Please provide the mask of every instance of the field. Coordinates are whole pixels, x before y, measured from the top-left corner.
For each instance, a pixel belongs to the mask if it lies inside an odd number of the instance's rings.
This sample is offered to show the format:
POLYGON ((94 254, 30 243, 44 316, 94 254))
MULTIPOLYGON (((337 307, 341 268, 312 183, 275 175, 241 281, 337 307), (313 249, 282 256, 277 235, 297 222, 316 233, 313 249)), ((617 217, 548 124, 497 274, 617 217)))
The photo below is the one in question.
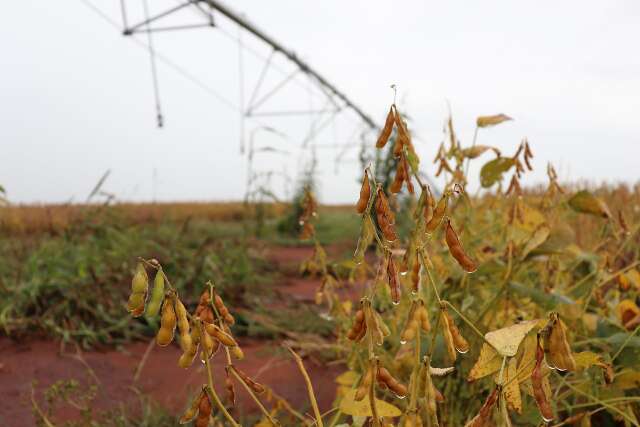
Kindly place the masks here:
POLYGON ((462 150, 452 136, 450 148, 442 148, 436 160, 448 183, 438 195, 421 182, 418 159, 394 107, 389 115, 396 128, 385 167, 365 169, 360 197, 351 206, 318 206, 311 187, 302 187, 293 204, 97 204, 62 206, 6 206, 0 212, 0 377, 0 424, 15 426, 170 426, 196 418, 195 425, 444 426, 636 426, 640 425, 640 307, 640 187, 618 186, 585 189, 559 182, 551 166, 548 187, 521 187, 532 153, 524 141, 511 158, 497 155, 482 168, 481 184, 490 191, 474 196, 464 192, 465 163, 493 150, 481 145, 462 150))

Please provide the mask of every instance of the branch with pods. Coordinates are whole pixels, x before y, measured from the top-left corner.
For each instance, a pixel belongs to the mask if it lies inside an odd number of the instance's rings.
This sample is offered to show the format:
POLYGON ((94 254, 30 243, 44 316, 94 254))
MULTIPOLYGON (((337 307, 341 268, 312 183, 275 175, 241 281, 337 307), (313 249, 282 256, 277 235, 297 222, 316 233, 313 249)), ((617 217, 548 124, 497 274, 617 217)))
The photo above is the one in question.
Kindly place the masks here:
MULTIPOLYGON (((511 417, 522 413, 521 389, 529 387, 543 422, 550 422, 558 417, 553 401, 549 375, 551 371, 578 373, 591 366, 600 367, 607 385, 612 382, 613 368, 603 357, 591 352, 574 353, 570 344, 570 335, 558 312, 550 312, 549 320, 535 319, 486 333, 480 329, 496 324, 495 318, 486 319, 486 313, 497 314, 496 307, 506 307, 501 318, 508 319, 512 280, 522 274, 531 258, 550 235, 550 223, 536 224, 530 236, 522 238, 522 228, 529 227, 531 207, 525 203, 520 179, 533 168, 533 151, 525 138, 511 157, 504 157, 497 148, 476 144, 477 130, 513 120, 504 114, 479 117, 472 147, 462 148, 449 117, 444 131, 450 144, 440 146, 435 162, 439 166, 436 175, 447 174, 444 190, 437 201, 432 189, 420 180, 419 161, 407 124, 394 103, 390 108, 383 128, 376 142, 376 148, 383 150, 392 139, 391 149, 396 162, 395 178, 386 189, 378 182, 370 166, 365 169, 355 211, 362 217, 361 230, 354 256, 355 269, 372 261, 366 254, 375 246, 375 268, 364 268, 374 274, 367 280, 360 303, 344 336, 355 345, 347 366, 361 377, 350 384, 354 391, 344 395, 333 425, 344 416, 367 416, 372 426, 394 425, 389 417, 399 418, 399 426, 465 425, 471 427, 512 425, 511 417), (484 165, 480 172, 481 186, 488 188, 498 183, 498 194, 510 203, 504 226, 505 251, 501 285, 495 294, 473 312, 480 314, 472 321, 465 313, 465 300, 458 297, 460 293, 438 280, 438 271, 443 269, 440 248, 444 246, 462 274, 463 295, 469 297, 470 275, 483 267, 478 257, 463 244, 459 231, 462 227, 472 248, 478 242, 467 229, 472 200, 465 193, 469 160, 478 158, 486 152, 493 152, 497 157, 484 165), (473 343, 482 344, 480 354, 468 378, 475 389, 475 380, 494 374, 494 384, 477 414, 464 420, 440 408, 446 400, 432 378, 453 372, 459 355, 471 353, 473 343), (389 199, 400 196, 404 188, 412 200, 412 227, 406 239, 401 239, 396 226, 396 214, 389 199), (380 410, 386 396, 395 400, 401 411, 380 410), (511 170, 513 174, 505 193, 501 188, 502 176, 511 170), (463 219, 454 219, 458 206, 467 206, 463 219), (442 368, 434 367, 434 359, 450 364, 442 368)), ((540 206, 547 211, 558 204, 556 198, 564 193, 554 169, 548 165, 549 185, 540 206)), ((600 214, 602 209, 584 207, 600 214)), ((561 384, 555 393, 565 390, 561 384)), ((622 399, 620 405, 632 402, 622 399)))
POLYGON ((539 199, 532 203, 520 181, 533 167, 534 154, 525 138, 510 158, 492 146, 476 145, 478 130, 513 120, 503 114, 478 118, 473 144, 463 149, 449 117, 445 127, 445 141, 438 150, 436 176, 444 176, 445 186, 440 196, 420 179, 420 161, 407 125, 394 102, 375 147, 392 151, 396 166, 393 180, 387 187, 378 181, 370 165, 364 171, 356 210, 361 219, 361 230, 351 265, 350 280, 364 282, 359 306, 344 305, 335 289, 342 285, 316 235, 317 202, 311 189, 305 190, 300 237, 313 243, 314 253, 301 267, 302 272, 321 278, 315 301, 327 305, 338 325, 338 340, 349 345, 347 378, 336 408, 322 415, 302 359, 292 354, 305 382, 313 415, 311 420, 233 364, 244 356, 231 328, 236 321, 212 283, 207 283, 194 312, 188 311, 157 260, 140 259, 133 277, 128 309, 132 316, 161 317, 156 341, 159 346, 171 345, 176 334, 183 353, 176 363, 187 370, 197 358, 205 365, 206 380, 179 422, 207 427, 213 418, 232 426, 240 425, 232 413, 239 383, 262 413, 262 425, 284 425, 279 413, 285 412, 295 425, 361 426, 367 421, 375 427, 458 426, 476 427, 547 424, 564 425, 607 414, 630 425, 638 426, 637 398, 629 394, 628 350, 636 344, 640 311, 633 299, 637 257, 632 248, 640 228, 628 223, 620 210, 616 218, 601 199, 585 190, 569 196, 552 165, 547 165, 548 187, 539 199), (557 249, 559 223, 569 211, 602 221, 603 242, 593 249, 604 261, 589 273, 575 279, 581 260, 557 249), (466 194, 468 162, 489 152, 496 156, 479 170, 482 188, 498 187, 496 193, 473 199, 466 194), (587 319, 604 319, 623 336, 610 356, 604 351, 613 344, 596 337, 587 319), (398 197, 408 197, 410 232, 400 230, 398 197), (218 352, 227 372, 223 380, 214 377, 211 367, 218 352), (599 315, 613 305, 619 319, 599 315), (512 172, 507 191, 502 190, 503 177, 512 172), (215 386, 224 387, 226 398, 219 396, 215 386), (150 289, 148 272, 156 274, 150 289), (615 385, 618 373, 625 381, 615 385), (264 402, 276 402, 270 410, 264 402), (599 392, 608 386, 609 394, 599 392), (534 411, 522 410, 528 404, 534 411))

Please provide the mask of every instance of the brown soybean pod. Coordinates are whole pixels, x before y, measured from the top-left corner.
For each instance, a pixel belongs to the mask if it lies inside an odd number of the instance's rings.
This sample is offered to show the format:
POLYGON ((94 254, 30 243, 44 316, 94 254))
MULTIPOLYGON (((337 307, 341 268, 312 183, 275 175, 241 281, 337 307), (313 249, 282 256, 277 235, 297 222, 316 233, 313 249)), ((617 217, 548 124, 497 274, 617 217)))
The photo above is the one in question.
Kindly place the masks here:
POLYGON ((198 414, 200 401, 205 390, 201 390, 201 391, 192 402, 191 406, 186 410, 179 420, 179 424, 184 424, 188 423, 194 419, 198 414))
POLYGON ((493 408, 496 404, 498 399, 498 388, 496 387, 487 398, 487 399, 476 416, 465 425, 465 427, 493 427, 491 416, 493 408))
POLYGON ((212 337, 219 341, 222 344, 227 347, 233 347, 237 346, 237 343, 233 337, 225 332, 220 328, 217 325, 209 323, 205 327, 206 332, 212 337))
POLYGON ((378 188, 375 204, 377 221, 381 231, 385 239, 391 242, 397 240, 394 224, 395 220, 394 216, 390 209, 387 199, 381 188, 378 188))
POLYGON ((420 274, 421 266, 418 251, 416 251, 413 264, 411 275, 412 290, 415 295, 419 292, 420 278, 420 274))
POLYGON ((190 327, 186 309, 184 305, 177 296, 175 299, 175 309, 177 320, 177 324, 180 336, 180 345, 184 353, 191 348, 191 342, 190 327))
POLYGON ((401 290, 398 274, 393 257, 389 254, 387 265, 387 272, 389 288, 392 301, 394 304, 398 304, 400 302, 401 290))
POLYGON ((176 315, 172 298, 169 296, 165 298, 162 308, 162 311, 160 328, 157 334, 156 339, 157 344, 161 346, 166 346, 170 344, 173 339, 177 321, 176 315))
POLYGON ((245 373, 240 370, 234 366, 230 366, 246 384, 257 394, 261 394, 265 392, 265 388, 262 384, 258 383, 252 379, 245 373))
POLYGON ((235 324, 235 320, 224 303, 221 297, 216 293, 214 293, 214 304, 220 315, 222 319, 226 324, 231 325, 235 324))
POLYGON ((354 318, 354 322, 352 327, 348 333, 347 338, 353 341, 357 341, 364 336, 363 331, 366 331, 366 326, 364 312, 361 308, 355 314, 354 318))
POLYGON ((442 308, 441 313, 442 330, 444 339, 448 354, 454 362, 457 358, 457 354, 450 326, 451 319, 447 312, 446 313, 446 308, 442 308))
POLYGON ((356 391, 354 398, 355 401, 361 401, 368 395, 369 389, 372 383, 374 370, 373 366, 375 362, 372 362, 369 367, 356 391))
POLYGON ((402 185, 405 179, 404 167, 404 163, 401 161, 399 161, 397 166, 395 175, 394 179, 392 183, 389 187, 389 191, 392 193, 398 193, 402 190, 402 185))
POLYGON ((546 423, 554 419, 553 411, 548 397, 545 392, 543 385, 542 362, 544 358, 544 351, 540 342, 540 335, 538 339, 536 351, 536 363, 531 375, 531 380, 534 396, 542 417, 546 423))
POLYGON ((409 312, 406 324, 401 334, 401 343, 405 343, 414 339, 416 335, 417 329, 419 325, 415 318, 415 314, 418 308, 417 305, 417 301, 413 301, 411 306, 409 312))
POLYGON ((191 336, 190 346, 180 357, 178 363, 179 366, 186 369, 192 365, 194 359, 197 354, 199 347, 200 340, 199 329, 196 325, 192 325, 190 338, 191 336))
POLYGON ((225 382, 225 386, 227 393, 227 398, 231 406, 235 406, 236 399, 235 392, 234 384, 230 376, 229 370, 230 368, 231 367, 227 366, 225 368, 226 375, 225 382))
POLYGON ((561 371, 575 371, 577 367, 569 345, 566 333, 566 327, 555 311, 550 314, 551 326, 549 333, 545 337, 545 342, 548 352, 547 354, 549 365, 561 371))
POLYGON ((471 273, 477 270, 477 265, 465 252, 459 240, 455 231, 451 225, 451 222, 448 218, 446 221, 445 238, 451 254, 458 263, 466 272, 471 273))
POLYGON ((361 214, 364 213, 368 205, 371 194, 371 188, 368 176, 368 174, 365 169, 365 171, 361 188, 360 193, 359 199, 356 206, 357 213, 361 214))
POLYGON ((427 223, 425 227, 427 232, 430 233, 434 231, 438 226, 441 222, 446 212, 448 204, 448 196, 446 192, 445 192, 440 199, 437 204, 434 210, 431 219, 427 223))
POLYGON ((201 397, 198 408, 199 412, 198 411, 198 416, 195 423, 195 427, 207 427, 209 424, 209 420, 211 415, 212 409, 211 403, 208 394, 208 392, 204 392, 201 397))
POLYGON ((406 387, 398 381, 389 373, 387 369, 383 367, 379 367, 377 374, 377 380, 381 386, 381 388, 387 388, 393 392, 396 396, 401 398, 406 396, 408 391, 406 387))
POLYGON ((391 106, 385 121, 385 124, 380 134, 376 143, 376 148, 383 148, 386 144, 390 136, 393 129, 394 119, 394 115, 393 106, 391 106))
POLYGON ((432 194, 429 186, 426 186, 426 193, 423 214, 423 216, 426 224, 430 222, 434 215, 435 205, 435 200, 432 194))
POLYGON ((420 317, 420 325, 424 332, 429 332, 430 330, 429 316, 426 308, 423 303, 421 308, 419 309, 420 317))

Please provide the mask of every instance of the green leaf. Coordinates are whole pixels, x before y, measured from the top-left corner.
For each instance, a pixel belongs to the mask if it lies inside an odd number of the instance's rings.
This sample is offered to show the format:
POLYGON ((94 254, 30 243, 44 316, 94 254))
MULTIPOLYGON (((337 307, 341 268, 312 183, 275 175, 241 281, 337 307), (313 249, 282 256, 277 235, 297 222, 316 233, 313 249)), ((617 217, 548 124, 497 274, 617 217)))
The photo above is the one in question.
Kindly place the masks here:
POLYGON ((581 190, 569 199, 568 204, 574 210, 580 213, 589 214, 606 218, 610 218, 611 214, 606 204, 599 198, 595 196, 590 192, 586 190, 581 190))
POLYGON ((499 157, 490 161, 483 166, 480 172, 480 180, 482 187, 486 188, 490 187, 502 179, 502 175, 515 165, 515 162, 513 158, 505 157, 499 157))
POLYGON ((418 174, 419 172, 419 159, 415 153, 410 150, 407 150, 407 160, 414 174, 418 174))

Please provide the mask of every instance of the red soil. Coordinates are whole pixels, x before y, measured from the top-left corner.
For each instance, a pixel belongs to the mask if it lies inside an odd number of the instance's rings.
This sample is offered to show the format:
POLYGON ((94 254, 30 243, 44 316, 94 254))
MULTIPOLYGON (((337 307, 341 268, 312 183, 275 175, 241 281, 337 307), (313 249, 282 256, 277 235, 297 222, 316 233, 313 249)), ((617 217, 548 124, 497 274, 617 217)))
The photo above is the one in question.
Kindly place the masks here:
MULTIPOLYGON (((178 417, 188 404, 189 396, 206 381, 206 372, 203 365, 194 363, 191 369, 183 370, 176 365, 181 350, 176 346, 165 348, 153 347, 136 384, 132 379, 148 345, 142 342, 131 343, 122 349, 93 350, 81 353, 80 359, 74 347, 68 346, 62 354, 59 344, 53 341, 29 340, 25 342, 16 342, 6 338, 0 338, 0 425, 14 427, 33 426, 35 422, 31 400, 31 383, 36 380, 35 391, 36 401, 41 408, 45 407, 43 391, 56 381, 74 379, 84 386, 99 381, 98 394, 92 406, 97 412, 118 408, 122 403, 135 410, 138 400, 137 390, 150 397, 178 417)), ((240 341, 246 358, 233 364, 257 380, 269 386, 297 409, 309 407, 305 385, 299 370, 289 354, 275 341, 240 341)), ((293 277, 292 273, 300 262, 311 255, 313 248, 305 247, 279 248, 266 255, 277 265, 278 270, 289 273, 277 290, 284 296, 299 302, 312 303, 319 280, 293 277)), ((307 358, 305 364, 313 383, 321 411, 331 409, 336 389, 335 378, 344 368, 336 366, 322 366, 307 358)), ((224 354, 221 350, 213 359, 214 379, 219 395, 224 396, 224 354)), ((236 384, 237 413, 255 412, 257 408, 242 388, 236 384)), ((61 410, 54 411, 53 422, 77 418, 79 413, 67 406, 61 410)), ((352 297, 358 293, 352 288, 347 288, 346 294, 352 297)))

